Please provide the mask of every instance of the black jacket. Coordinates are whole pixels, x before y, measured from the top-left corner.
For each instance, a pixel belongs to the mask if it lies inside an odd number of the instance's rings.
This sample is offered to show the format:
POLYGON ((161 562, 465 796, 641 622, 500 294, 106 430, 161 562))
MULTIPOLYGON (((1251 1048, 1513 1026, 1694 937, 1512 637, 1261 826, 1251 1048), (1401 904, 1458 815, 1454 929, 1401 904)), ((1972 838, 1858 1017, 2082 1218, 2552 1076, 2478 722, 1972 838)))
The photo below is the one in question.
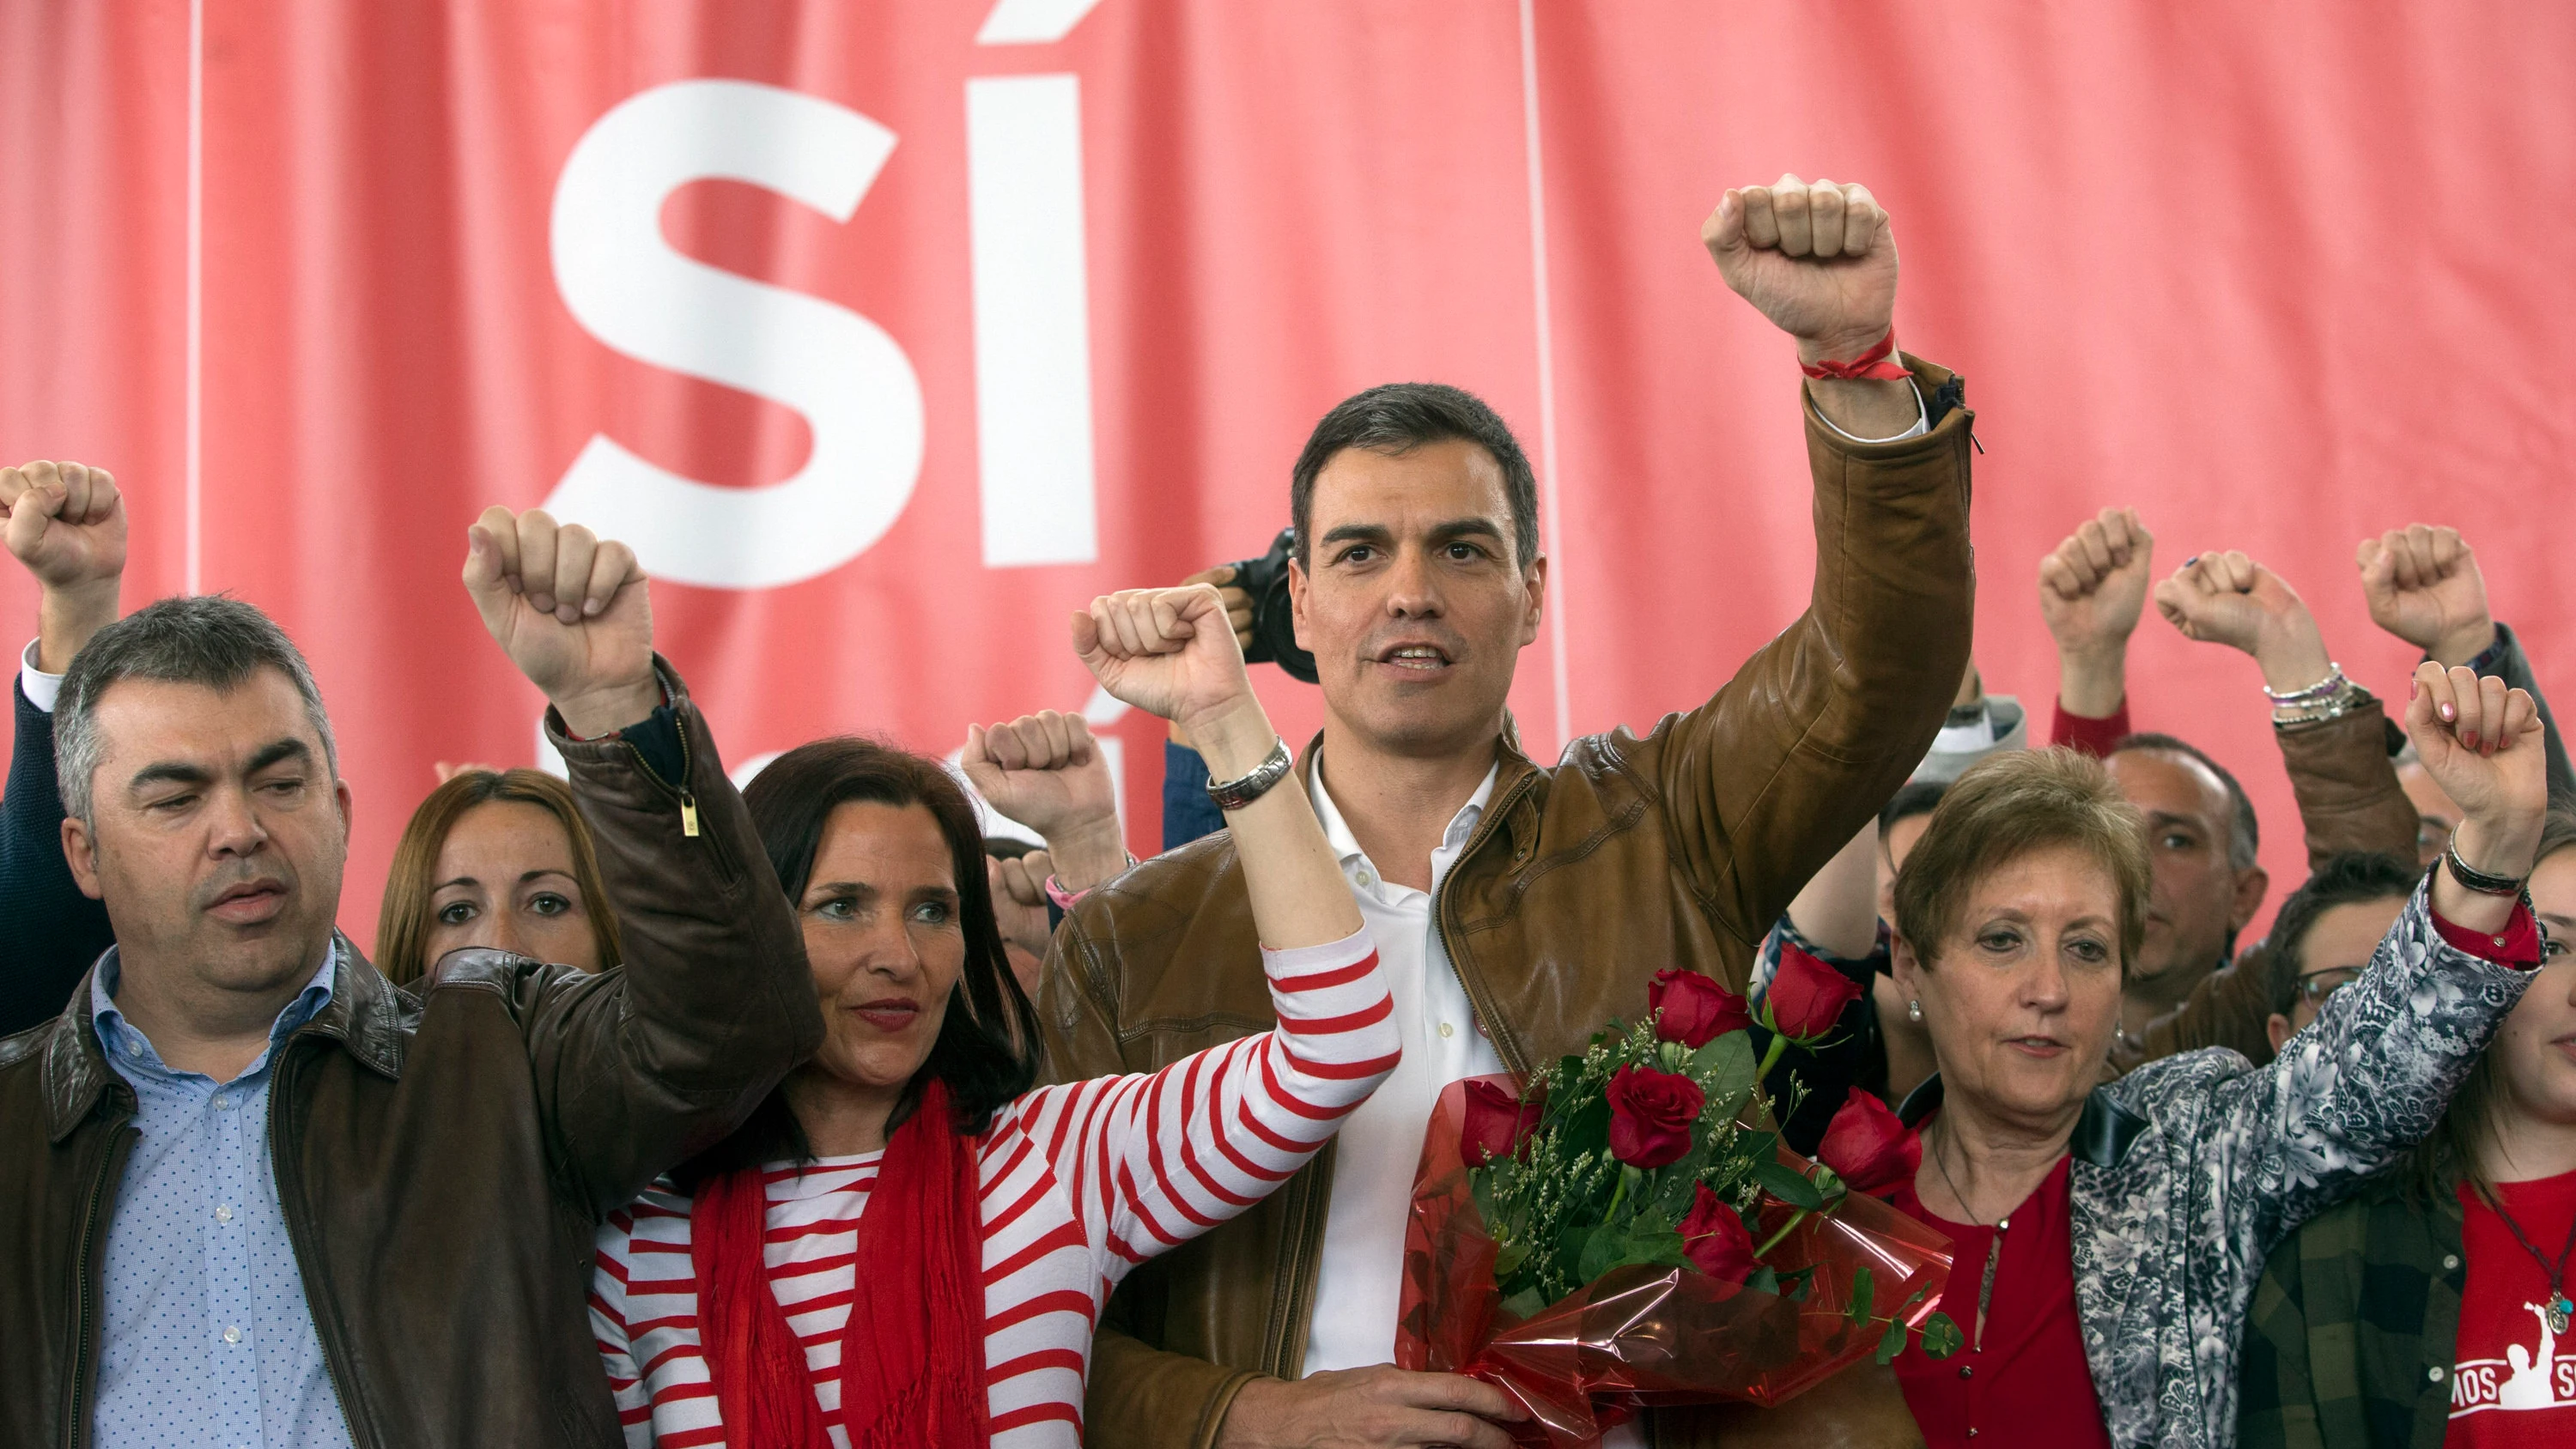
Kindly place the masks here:
POLYGON ((104 905, 84 895, 73 882, 59 839, 65 813, 59 793, 51 716, 30 703, 21 683, 13 683, 15 742, 0 813, 0 1038, 32 1028, 61 1014, 87 971, 113 940, 104 905))

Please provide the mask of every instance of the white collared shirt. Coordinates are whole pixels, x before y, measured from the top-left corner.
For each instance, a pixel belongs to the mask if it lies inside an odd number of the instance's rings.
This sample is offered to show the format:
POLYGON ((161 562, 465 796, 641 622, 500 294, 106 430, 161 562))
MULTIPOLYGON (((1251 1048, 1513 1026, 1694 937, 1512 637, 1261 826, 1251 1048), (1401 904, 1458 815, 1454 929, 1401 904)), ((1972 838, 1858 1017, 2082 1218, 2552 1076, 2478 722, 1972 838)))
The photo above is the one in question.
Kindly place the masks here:
MULTIPOLYGON (((1479 1028, 1469 1000, 1437 932, 1431 894, 1386 880, 1360 848, 1316 769, 1310 796, 1378 949, 1404 1051, 1396 1072, 1347 1118, 1337 1140, 1314 1312, 1304 1363, 1306 1373, 1391 1363, 1400 1297, 1405 1226, 1423 1137, 1440 1090, 1459 1078, 1507 1070, 1497 1051, 1479 1028)), ((1490 801, 1498 773, 1491 769, 1470 800, 1453 818, 1431 858, 1434 891, 1465 847, 1490 801)))
MULTIPOLYGON (((1345 1120, 1338 1137, 1315 1298, 1303 1369, 1308 1374, 1392 1363, 1401 1296, 1405 1232, 1423 1139, 1439 1093, 1454 1080, 1508 1070, 1480 1023, 1435 926, 1433 896, 1477 828, 1497 783, 1498 765, 1452 819, 1431 858, 1432 893, 1386 881, 1357 843, 1329 794, 1319 762, 1309 794, 1377 947, 1404 1050, 1396 1071, 1345 1120)), ((1645 1449, 1642 1429, 1633 1421, 1609 1432, 1603 1449, 1645 1449)))

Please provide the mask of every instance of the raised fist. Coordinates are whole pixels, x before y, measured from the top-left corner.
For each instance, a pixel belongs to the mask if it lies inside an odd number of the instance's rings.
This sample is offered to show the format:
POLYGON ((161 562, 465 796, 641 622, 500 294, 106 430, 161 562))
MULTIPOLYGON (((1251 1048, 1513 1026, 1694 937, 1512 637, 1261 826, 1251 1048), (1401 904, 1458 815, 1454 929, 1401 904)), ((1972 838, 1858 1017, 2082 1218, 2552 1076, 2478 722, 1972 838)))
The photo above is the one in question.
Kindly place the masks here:
POLYGON ((1031 829, 1053 845, 1085 829, 1117 830, 1114 784, 1104 755, 1082 716, 1046 710, 1002 725, 970 727, 959 762, 969 781, 996 812, 1031 829))
POLYGON ((2188 639, 2229 645, 2254 657, 2263 668, 2267 685, 2284 693, 2324 683, 2334 669, 2310 610, 2287 582, 2239 550, 2199 554, 2154 589, 2161 615, 2188 639))
POLYGON ((1013 859, 987 858, 988 886, 999 930, 1014 974, 1026 995, 1036 998, 1044 959, 1051 943, 1052 929, 1043 883, 1052 870, 1048 851, 1037 850, 1013 859))
POLYGON ((101 585, 112 592, 121 576, 127 549, 127 515, 111 473, 75 462, 39 461, 0 470, 0 519, 6 519, 6 547, 49 592, 101 585))
POLYGON ((1730 287, 1801 344, 1802 360, 1851 360, 1879 342, 1890 331, 1899 270, 1895 243, 1887 216, 1865 187, 1820 179, 1811 184, 1786 173, 1773 185, 1729 189, 1702 228, 1702 240, 1730 287))
POLYGON ((1222 600, 1215 588, 1202 584, 1160 589, 1129 590, 1095 598, 1088 611, 1072 617, 1073 642, 1078 655, 1113 698, 1179 723, 1195 735, 1197 718, 1215 715, 1251 696, 1248 674, 1222 600))
POLYGON ((2530 874, 2548 802, 2544 733, 2532 696, 2520 689, 2508 689, 2501 680, 2426 660, 2417 669, 2406 714, 2406 727, 2425 769, 2464 813, 2453 840, 2464 861, 2478 870, 2513 878, 2530 874))
POLYGON ((2493 643, 2494 631, 2481 572, 2473 552, 2455 529, 2418 524, 2361 541, 2356 552, 2366 603, 2375 624, 2445 664, 2464 664, 2493 643))
POLYGON ((582 525, 560 525, 540 508, 518 513, 495 505, 469 529, 469 551, 462 578, 488 630, 524 675, 548 696, 573 734, 592 739, 640 722, 661 703, 662 694, 652 668, 652 631, 646 578, 626 544, 599 540, 582 525))
POLYGON ((2151 573, 2154 540, 2132 508, 2108 508, 2083 524, 2040 562, 2039 595, 2042 616, 2062 655, 2084 656, 2116 651, 2125 646, 2141 615, 2151 573))
POLYGON ((72 462, 38 461, 0 471, 0 530, 8 548, 37 579, 41 588, 36 668, 59 675, 88 640, 117 617, 119 587, 127 551, 127 513, 109 472, 72 462))

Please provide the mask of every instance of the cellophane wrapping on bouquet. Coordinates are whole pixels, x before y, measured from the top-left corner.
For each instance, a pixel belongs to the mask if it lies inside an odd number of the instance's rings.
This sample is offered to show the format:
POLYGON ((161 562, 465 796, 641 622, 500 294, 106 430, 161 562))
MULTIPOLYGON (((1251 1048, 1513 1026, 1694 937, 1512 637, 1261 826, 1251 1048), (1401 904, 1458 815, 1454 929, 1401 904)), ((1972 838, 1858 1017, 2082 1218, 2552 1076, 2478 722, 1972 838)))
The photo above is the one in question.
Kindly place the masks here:
MULTIPOLYGON (((1614 1268, 1525 1320, 1505 1311, 1494 1273, 1497 1248, 1481 1222, 1459 1146, 1467 1082, 1445 1089, 1427 1132, 1408 1219, 1396 1360, 1400 1368, 1465 1374, 1499 1387, 1529 1411, 1517 1442, 1556 1449, 1589 1445, 1642 1410, 1733 1402, 1773 1407, 1875 1353, 1891 1311, 1914 1331, 1933 1313, 1951 1269, 1947 1239, 1882 1202, 1855 1194, 1830 1213, 1807 1214, 1761 1261, 1783 1273, 1814 1267, 1800 1298, 1748 1288, 1684 1267, 1633 1265, 1614 1268), (1856 1318, 1851 1309, 1857 1269, 1868 1268, 1877 1318, 1856 1318)), ((1796 1214, 1781 1202, 1765 1201, 1756 1237, 1766 1238, 1796 1214)), ((1806 1162, 1783 1148, 1779 1159, 1802 1169, 1806 1162)), ((1483 1079, 1517 1091, 1508 1076, 1483 1079)))

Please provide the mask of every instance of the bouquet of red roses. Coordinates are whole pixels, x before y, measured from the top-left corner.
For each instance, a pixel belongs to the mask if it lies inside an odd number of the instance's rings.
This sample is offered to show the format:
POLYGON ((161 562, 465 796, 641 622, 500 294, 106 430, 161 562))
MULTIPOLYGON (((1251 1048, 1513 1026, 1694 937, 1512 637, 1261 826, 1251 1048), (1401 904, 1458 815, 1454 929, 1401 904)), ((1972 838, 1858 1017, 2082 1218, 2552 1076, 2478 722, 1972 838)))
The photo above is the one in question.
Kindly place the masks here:
POLYGON ((1786 1046, 1821 1039, 1858 987, 1793 951, 1762 1014, 1772 1048, 1757 1065, 1745 1002, 1696 972, 1662 971, 1650 989, 1648 1018, 1633 1028, 1616 1023, 1521 1088, 1508 1075, 1467 1079, 1444 1090, 1425 1142, 1409 1218, 1396 1361, 1401 1368, 1464 1373, 1497 1385, 1531 1412, 1520 1441, 1560 1449, 1589 1444, 1643 1408, 1736 1401, 1772 1406, 1873 1353, 1884 1364, 1916 1333, 1936 1359, 1959 1346, 1957 1325, 1933 1309, 1950 1271, 1946 1239, 1871 1196, 1912 1178, 1921 1145, 1877 1099, 1855 1090, 1834 1116, 1813 1164, 1781 1147, 1760 1083, 1786 1046))

